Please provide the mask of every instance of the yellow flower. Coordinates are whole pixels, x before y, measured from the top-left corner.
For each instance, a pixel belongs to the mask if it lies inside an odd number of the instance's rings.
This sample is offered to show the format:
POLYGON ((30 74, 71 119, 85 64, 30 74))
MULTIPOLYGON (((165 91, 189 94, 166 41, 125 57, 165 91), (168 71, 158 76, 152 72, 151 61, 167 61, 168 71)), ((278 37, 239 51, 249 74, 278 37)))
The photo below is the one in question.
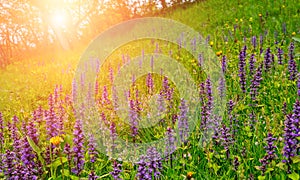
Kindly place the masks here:
POLYGON ((243 22, 243 19, 241 17, 240 22, 243 22))
POLYGON ((226 40, 225 44, 227 45, 228 43, 226 40))
POLYGON ((285 5, 282 5, 282 8, 285 8, 285 5))
POLYGON ((251 16, 249 20, 251 23, 253 20, 253 18, 251 16))
POLYGON ((212 41, 210 41, 210 46, 213 46, 214 42, 212 41))
POLYGON ((295 36, 296 34, 296 32, 294 32, 293 31, 292 36, 295 36))
POLYGON ((262 17, 262 14, 260 12, 259 17, 262 17))
POLYGON ((238 22, 238 19, 236 17, 235 21, 238 22))
POLYGON ((193 175, 193 172, 188 172, 187 175, 187 179, 191 179, 193 175))
POLYGON ((217 52, 216 53, 217 57, 218 56, 222 55, 222 51, 221 50, 217 52))
POLYGON ((59 145, 62 141, 63 143, 63 139, 59 136, 55 136, 56 137, 52 137, 50 140, 50 144, 51 143, 56 146, 59 145))

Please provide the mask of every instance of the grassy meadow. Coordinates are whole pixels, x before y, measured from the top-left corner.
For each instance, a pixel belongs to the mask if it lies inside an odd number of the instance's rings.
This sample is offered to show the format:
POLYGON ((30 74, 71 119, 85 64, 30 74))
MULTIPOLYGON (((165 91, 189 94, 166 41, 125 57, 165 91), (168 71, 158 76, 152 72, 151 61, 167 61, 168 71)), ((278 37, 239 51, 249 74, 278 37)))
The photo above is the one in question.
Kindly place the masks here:
POLYGON ((201 69, 201 58, 191 56, 184 48, 167 42, 149 39, 131 42, 117 49, 108 58, 100 69, 96 82, 89 89, 92 95, 91 99, 96 103, 97 112, 101 115, 98 119, 105 125, 85 133, 83 126, 86 117, 76 109, 73 101, 82 86, 88 86, 73 81, 79 59, 85 49, 80 47, 76 50, 40 53, 34 57, 13 63, 0 70, 0 179, 159 179, 260 179, 284 179, 300 180, 300 74, 300 3, 296 0, 265 1, 241 0, 226 1, 209 0, 175 7, 163 11, 158 16, 172 19, 192 27, 203 36, 205 43, 212 48, 224 74, 224 81, 218 85, 219 95, 226 100, 226 109, 222 118, 213 115, 214 100, 212 96, 210 79, 201 69), (190 133, 187 121, 189 108, 185 100, 181 98, 175 83, 160 74, 150 73, 143 76, 130 85, 130 90, 126 96, 129 108, 129 123, 123 122, 112 109, 117 106, 112 86, 113 77, 120 71, 120 67, 131 61, 130 57, 140 56, 142 52, 146 54, 158 52, 175 59, 185 67, 197 85, 199 96, 197 113, 194 120, 195 128, 190 133), (121 159, 112 158, 108 155, 118 148, 115 144, 117 135, 127 142, 146 143, 166 137, 166 149, 162 150, 151 148, 136 162, 128 162, 121 159), (165 115, 157 121, 154 127, 140 128, 137 124, 145 119, 152 109, 148 104, 157 93, 157 109, 164 109, 165 115), (89 132, 109 132, 103 138, 112 144, 103 144, 105 154, 97 148, 97 143, 103 143, 89 132), (212 128, 212 140, 203 144, 204 132, 212 128), (166 107, 161 107, 161 102, 165 103, 166 107), (180 136, 186 136, 184 142, 180 136))

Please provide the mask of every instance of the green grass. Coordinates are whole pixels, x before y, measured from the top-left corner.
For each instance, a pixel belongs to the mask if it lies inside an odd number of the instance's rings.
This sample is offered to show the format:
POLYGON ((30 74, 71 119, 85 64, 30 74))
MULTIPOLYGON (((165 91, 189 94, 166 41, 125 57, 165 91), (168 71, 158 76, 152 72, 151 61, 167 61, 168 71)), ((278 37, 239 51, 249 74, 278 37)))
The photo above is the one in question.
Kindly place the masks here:
MULTIPOLYGON (((293 36, 299 37, 300 31, 300 4, 297 0, 283 1, 258 1, 248 0, 242 1, 238 0, 223 2, 219 0, 209 0, 181 6, 174 9, 168 9, 162 16, 179 21, 195 29, 205 38, 210 37, 209 43, 213 43, 212 47, 215 52, 222 51, 222 55, 226 55, 228 60, 228 67, 225 75, 227 88, 226 97, 227 102, 231 99, 236 103, 232 113, 235 118, 235 127, 237 131, 234 144, 230 146, 230 157, 226 159, 226 152, 223 146, 211 143, 202 148, 200 138, 203 134, 200 129, 200 112, 196 119, 197 125, 196 129, 191 135, 187 144, 181 145, 173 155, 173 161, 163 161, 162 179, 186 179, 187 173, 192 171, 194 179, 248 179, 252 176, 256 179, 296 179, 300 169, 300 165, 296 158, 291 166, 292 170, 292 175, 287 174, 287 166, 280 161, 284 158, 282 154, 285 116, 282 111, 283 103, 287 103, 287 112, 291 114, 297 97, 297 82, 289 80, 288 63, 288 48, 293 36), (249 93, 252 77, 249 72, 248 61, 251 53, 256 53, 256 66, 264 60, 264 53, 259 56, 259 35, 264 35, 263 49, 270 47, 275 56, 275 67, 268 72, 261 73, 263 78, 256 101, 252 101, 249 93), (266 145, 265 139, 269 131, 279 140, 275 141, 277 158, 268 165, 268 171, 264 177, 257 167, 261 165, 259 160, 265 156, 264 146, 266 145), (247 93, 242 93, 239 83, 238 70, 238 55, 244 45, 247 45, 247 86, 247 93), (285 51, 284 65, 277 65, 276 48, 280 47, 285 51), (254 49, 251 45, 250 38, 256 35, 258 47, 254 49), (248 115, 253 112, 256 116, 256 123, 252 122, 248 115), (238 159, 239 165, 235 171, 233 164, 234 158, 238 159), (286 32, 281 31, 284 22, 286 26, 286 32), (254 107, 249 105, 254 103, 258 105, 254 107), (245 36, 247 41, 242 41, 245 36), (297 35, 292 35, 293 31, 297 35)), ((67 52, 46 56, 42 55, 13 64, 0 71, 0 111, 4 116, 5 120, 9 120, 13 115, 17 115, 21 120, 27 120, 31 118, 31 113, 39 106, 47 109, 48 95, 52 93, 56 85, 63 85, 63 97, 71 93, 72 81, 81 52, 67 52)), ((154 51, 155 47, 149 40, 138 42, 131 42, 118 49, 111 55, 103 66, 104 73, 97 75, 100 86, 99 94, 96 98, 101 100, 102 86, 106 85, 110 88, 110 83, 107 77, 109 67, 113 67, 113 72, 117 72, 117 66, 122 63, 121 54, 127 54, 133 56, 141 54, 141 50, 145 48, 145 53, 154 51)), ((197 83, 203 82, 203 74, 195 59, 184 50, 174 51, 172 56, 185 66, 197 83)), ((149 142, 164 135, 166 126, 173 126, 169 117, 166 122, 160 123, 157 127, 141 130, 137 140, 144 142, 149 142)), ((95 171, 99 176, 110 177, 109 173, 112 169, 112 161, 102 154, 97 160, 95 166, 95 171)), ((137 169, 133 164, 124 162, 123 166, 122 179, 134 179, 137 169)), ((129 126, 123 123, 116 128, 119 135, 131 141, 129 126)), ((174 49, 178 46, 159 41, 155 41, 161 48, 163 54, 168 54, 168 48, 174 49)), ((298 71, 300 70, 299 61, 300 48, 299 43, 295 42, 295 55, 298 71)), ((105 112, 111 121, 117 122, 118 118, 109 116, 111 106, 100 110, 105 112)), ((91 163, 86 163, 85 169, 81 176, 87 177, 92 167, 91 163)), ((161 76, 156 76, 155 82, 158 92, 161 87, 161 76)), ((146 103, 148 99, 145 89, 141 89, 142 101, 146 103)), ((229 118, 225 111, 222 123, 229 126, 229 118)), ((140 79, 137 83, 137 88, 145 83, 145 79, 140 79)), ((65 105, 68 113, 73 114, 71 105, 65 105)), ((9 141, 5 144, 5 148, 11 147, 11 142, 9 141)), ((61 179, 61 174, 58 170, 56 179, 61 179)), ((71 136, 72 123, 67 131, 71 136)), ((74 121, 73 115, 69 115, 67 119, 74 121)), ((49 178, 51 174, 45 174, 43 178, 49 178)), ((179 99, 175 98, 177 108, 179 99)), ((171 111, 178 112, 176 108, 171 111)), ((45 134, 45 129, 40 131, 45 134)), ((60 163, 58 168, 62 168, 60 163)), ((43 141, 47 142, 45 137, 43 141)))

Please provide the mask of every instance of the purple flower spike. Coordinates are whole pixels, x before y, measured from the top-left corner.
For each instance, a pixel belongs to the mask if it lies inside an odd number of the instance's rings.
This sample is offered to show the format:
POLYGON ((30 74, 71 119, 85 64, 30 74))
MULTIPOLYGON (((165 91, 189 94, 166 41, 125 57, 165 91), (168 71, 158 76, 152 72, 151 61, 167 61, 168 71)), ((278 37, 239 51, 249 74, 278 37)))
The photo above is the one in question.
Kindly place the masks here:
POLYGON ((260 168, 262 171, 264 176, 265 171, 266 172, 268 164, 269 164, 278 156, 275 153, 276 146, 273 145, 275 140, 277 139, 273 137, 272 133, 268 133, 268 135, 266 139, 265 139, 267 143, 267 144, 264 148, 266 152, 266 155, 261 159, 260 160, 261 164, 260 168))
POLYGON ((252 45, 254 49, 256 48, 257 44, 257 40, 256 36, 253 36, 251 40, 252 45))
POLYGON ((272 56, 270 48, 267 48, 266 51, 264 59, 264 68, 265 72, 268 72, 270 70, 272 63, 272 56))
POLYGON ((181 142, 185 142, 187 140, 189 131, 188 119, 187 115, 188 111, 188 106, 186 105, 186 101, 183 99, 181 99, 181 103, 179 108, 180 110, 180 112, 178 118, 178 128, 181 142))
POLYGON ((146 80, 146 85, 148 89, 148 93, 150 93, 150 95, 153 91, 154 86, 153 81, 152 74, 150 73, 148 73, 146 80))
POLYGON ((120 175, 121 171, 122 173, 121 167, 123 166, 116 161, 114 161, 113 164, 113 171, 109 173, 112 175, 112 176, 114 180, 121 180, 120 175))
POLYGON ((174 130, 170 127, 167 127, 166 136, 166 147, 165 154, 166 156, 170 155, 174 152, 176 148, 175 141, 175 134, 174 130))
POLYGON ((247 92, 246 91, 246 51, 247 47, 245 45, 243 49, 240 53, 239 58, 239 69, 240 85, 243 93, 247 92))
POLYGON ((254 76, 251 82, 250 88, 250 92, 251 98, 254 102, 256 99, 257 94, 258 96, 258 89, 262 80, 262 65, 258 67, 254 76))
POLYGON ((295 80, 296 76, 298 72, 297 73, 297 68, 296 61, 295 63, 293 52, 294 54, 294 43, 292 42, 289 47, 289 55, 288 68, 290 76, 289 77, 290 80, 295 80))
POLYGON ((82 121, 78 119, 77 119, 75 123, 73 135, 74 135, 73 143, 74 143, 73 151, 74 155, 74 159, 73 157, 75 167, 72 170, 72 172, 78 176, 79 176, 82 170, 83 170, 84 164, 84 146, 83 148, 84 141, 84 137, 82 129, 82 121))
POLYGON ((282 49, 281 48, 277 48, 277 54, 278 60, 278 64, 281 65, 283 64, 283 55, 284 53, 282 49))
POLYGON ((253 75, 254 72, 256 59, 255 58, 255 54, 253 54, 250 56, 249 65, 250 75, 253 75))
POLYGON ((223 56, 222 57, 222 70, 223 74, 225 74, 227 67, 227 61, 226 63, 227 59, 225 55, 223 56))
POLYGON ((286 116, 286 119, 284 123, 285 125, 284 132, 284 143, 285 145, 283 149, 283 155, 284 155, 286 159, 282 161, 288 164, 288 173, 291 173, 290 164, 292 163, 292 159, 291 158, 295 156, 297 152, 297 139, 296 139, 299 135, 300 134, 296 134, 297 128, 295 123, 295 119, 293 115, 291 114, 290 114, 286 116))

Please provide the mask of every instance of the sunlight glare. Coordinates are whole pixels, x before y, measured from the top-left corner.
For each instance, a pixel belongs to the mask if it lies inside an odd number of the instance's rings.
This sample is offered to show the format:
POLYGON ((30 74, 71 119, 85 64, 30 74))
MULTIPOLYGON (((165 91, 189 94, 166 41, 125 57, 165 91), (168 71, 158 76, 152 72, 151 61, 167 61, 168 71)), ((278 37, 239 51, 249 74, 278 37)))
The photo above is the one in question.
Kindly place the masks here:
POLYGON ((67 21, 67 17, 65 12, 63 11, 57 11, 53 14, 52 19, 52 24, 57 27, 64 27, 66 25, 67 21))

